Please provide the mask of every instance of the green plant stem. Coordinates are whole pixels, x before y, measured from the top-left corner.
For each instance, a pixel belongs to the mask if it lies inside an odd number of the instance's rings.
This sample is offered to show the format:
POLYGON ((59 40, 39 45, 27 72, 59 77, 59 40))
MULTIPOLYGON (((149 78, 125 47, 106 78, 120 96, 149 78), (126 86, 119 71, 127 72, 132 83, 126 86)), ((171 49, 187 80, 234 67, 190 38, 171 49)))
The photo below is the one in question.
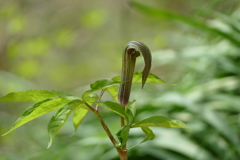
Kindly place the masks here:
POLYGON ((118 151, 120 159, 121 160, 128 160, 128 155, 127 157, 128 150, 126 149, 120 149, 120 152, 118 151))
POLYGON ((121 126, 122 128, 125 124, 124 118, 123 117, 119 117, 121 118, 121 126))
POLYGON ((107 134, 112 143, 117 151, 119 155, 120 159, 121 160, 128 160, 127 154, 128 150, 125 148, 120 148, 116 145, 118 145, 118 143, 107 126, 103 119, 99 113, 99 111, 93 108, 87 103, 85 103, 86 107, 87 105, 89 109, 95 113, 101 124, 103 128, 107 134))

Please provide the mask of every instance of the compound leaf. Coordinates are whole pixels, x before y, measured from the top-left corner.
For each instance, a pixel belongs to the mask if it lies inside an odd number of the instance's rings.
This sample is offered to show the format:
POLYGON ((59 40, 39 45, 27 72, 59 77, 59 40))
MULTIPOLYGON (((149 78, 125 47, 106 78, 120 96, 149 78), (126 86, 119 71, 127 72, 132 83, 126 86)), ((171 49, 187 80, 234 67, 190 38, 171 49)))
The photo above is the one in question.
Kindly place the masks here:
POLYGON ((37 103, 25 111, 8 132, 3 135, 5 135, 9 133, 17 128, 30 121, 43 115, 53 111, 59 108, 65 104, 69 102, 70 101, 60 97, 52 97, 54 98, 49 98, 37 103))

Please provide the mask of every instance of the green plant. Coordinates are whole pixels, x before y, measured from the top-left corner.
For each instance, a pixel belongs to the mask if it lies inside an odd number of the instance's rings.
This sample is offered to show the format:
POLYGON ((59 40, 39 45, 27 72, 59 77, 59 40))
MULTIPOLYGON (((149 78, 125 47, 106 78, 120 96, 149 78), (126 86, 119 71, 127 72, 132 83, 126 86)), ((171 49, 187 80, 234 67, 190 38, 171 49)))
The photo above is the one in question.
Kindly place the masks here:
POLYGON ((133 82, 142 82, 142 88, 145 83, 166 83, 154 74, 149 73, 151 68, 151 55, 150 51, 146 45, 137 41, 131 41, 126 45, 123 55, 123 60, 122 75, 115 77, 110 80, 102 79, 90 84, 90 90, 85 91, 81 97, 81 98, 73 96, 67 93, 61 91, 45 90, 30 90, 10 93, 0 99, 0 101, 17 101, 38 102, 25 111, 8 132, 3 135, 5 135, 28 122, 43 115, 56 110, 56 112, 50 120, 48 124, 48 136, 49 134, 48 148, 51 146, 53 139, 58 131, 59 131, 68 119, 71 114, 74 114, 73 119, 73 124, 76 132, 83 119, 90 110, 96 115, 102 126, 118 153, 121 160, 128 160, 127 155, 128 149, 135 147, 142 143, 155 138, 155 135, 149 127, 164 127, 181 128, 192 129, 179 120, 167 118, 163 116, 155 115, 142 120, 135 120, 136 106, 136 100, 129 102, 129 99, 131 91, 131 86, 133 82), (115 138, 106 124, 99 111, 99 107, 102 107, 115 113, 121 117, 121 127, 116 134, 117 139, 115 138), (127 149, 127 143, 129 136, 129 132, 131 128, 141 128, 146 136, 141 142, 127 149), (143 72, 134 72, 136 58, 141 54, 144 56, 145 66, 143 72), (108 101, 101 101, 101 99, 106 90, 113 98, 116 102, 108 101), (95 93, 100 90, 99 94, 95 93), (121 87, 118 87, 119 83, 121 87))

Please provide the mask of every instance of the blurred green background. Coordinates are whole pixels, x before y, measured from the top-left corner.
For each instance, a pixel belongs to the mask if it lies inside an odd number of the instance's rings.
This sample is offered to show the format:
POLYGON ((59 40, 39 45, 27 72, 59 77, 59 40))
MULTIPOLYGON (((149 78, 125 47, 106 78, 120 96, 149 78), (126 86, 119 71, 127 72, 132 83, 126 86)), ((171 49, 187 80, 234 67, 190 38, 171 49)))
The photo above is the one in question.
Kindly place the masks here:
MULTIPOLYGON (((61 90, 79 96, 88 88, 88 84, 100 79, 109 79, 121 73, 121 58, 124 47, 129 41, 134 40, 143 42, 152 50, 153 62, 152 72, 170 83, 179 84, 175 87, 162 84, 146 84, 144 90, 140 89, 142 84, 134 84, 131 99, 137 99, 138 106, 137 115, 139 120, 152 115, 161 115, 183 121, 196 130, 164 128, 152 128, 157 137, 154 141, 149 141, 129 151, 129 160, 136 160, 237 160, 240 156, 240 64, 240 0, 211 0, 207 1, 199 0, 148 0, 122 1, 102 0, 98 1, 76 0, 9 0, 0 2, 0 97, 10 92, 33 89, 61 90)), ((56 136, 51 147, 47 150, 47 124, 54 113, 50 113, 24 125, 6 136, 0 138, 0 160, 35 160, 39 159, 56 160, 118 160, 117 154, 95 116, 91 113, 85 118, 77 133, 72 137, 73 130, 71 118, 56 136)), ((30 107, 33 103, 0 103, 0 135, 8 131, 16 120, 26 108, 30 107)), ((119 123, 118 116, 103 110, 102 114, 112 131, 116 133, 119 123)), ((139 130, 133 128, 128 146, 141 141, 143 136, 139 130)), ((136 70, 143 70, 143 58, 138 58, 136 70)))

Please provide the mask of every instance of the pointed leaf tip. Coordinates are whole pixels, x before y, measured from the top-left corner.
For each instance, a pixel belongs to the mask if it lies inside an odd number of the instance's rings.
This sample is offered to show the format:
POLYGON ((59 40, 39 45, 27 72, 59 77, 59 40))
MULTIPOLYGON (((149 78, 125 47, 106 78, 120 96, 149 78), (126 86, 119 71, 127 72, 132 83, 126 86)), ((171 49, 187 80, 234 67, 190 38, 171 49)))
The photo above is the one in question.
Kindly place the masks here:
POLYGON ((53 139, 58 131, 59 131, 66 122, 69 116, 82 101, 80 100, 73 100, 66 104, 57 111, 51 119, 48 124, 48 132, 49 138, 48 145, 47 149, 48 148, 51 146, 53 139))
POLYGON ((100 90, 106 89, 112 86, 117 85, 122 83, 126 83, 124 82, 112 80, 108 80, 104 79, 103 80, 99 80, 91 84, 90 85, 91 89, 84 92, 83 96, 82 94, 82 99, 85 100, 86 96, 93 92, 100 90))
POLYGON ((141 128, 145 135, 145 138, 139 143, 129 148, 130 149, 131 149, 149 140, 151 140, 155 139, 156 136, 155 135, 152 130, 147 127, 141 127, 141 128))
POLYGON ((104 108, 114 112, 121 116, 128 122, 129 120, 127 114, 126 114, 123 106, 117 103, 109 101, 104 101, 106 102, 99 101, 101 102, 95 102, 95 104, 97 104, 102 107, 104 107, 104 108))
POLYGON ((11 132, 17 128, 32 120, 33 120, 43 115, 53 111, 59 108, 65 104, 69 102, 70 101, 60 97, 53 97, 37 103, 35 104, 31 107, 24 111, 24 112, 18 119, 14 124, 10 130, 6 133, 3 135, 5 135, 11 132))
POLYGON ((80 107, 77 108, 74 114, 73 121, 73 125, 75 129, 73 135, 74 135, 82 121, 85 116, 87 115, 88 111, 88 110, 82 107, 86 107, 85 104, 80 104, 80 107))
POLYGON ((180 128, 190 129, 194 130, 194 129, 189 127, 184 123, 181 121, 172 119, 162 116, 152 116, 154 117, 150 117, 143 120, 139 122, 138 122, 132 126, 132 128, 141 127, 163 127, 180 128))

